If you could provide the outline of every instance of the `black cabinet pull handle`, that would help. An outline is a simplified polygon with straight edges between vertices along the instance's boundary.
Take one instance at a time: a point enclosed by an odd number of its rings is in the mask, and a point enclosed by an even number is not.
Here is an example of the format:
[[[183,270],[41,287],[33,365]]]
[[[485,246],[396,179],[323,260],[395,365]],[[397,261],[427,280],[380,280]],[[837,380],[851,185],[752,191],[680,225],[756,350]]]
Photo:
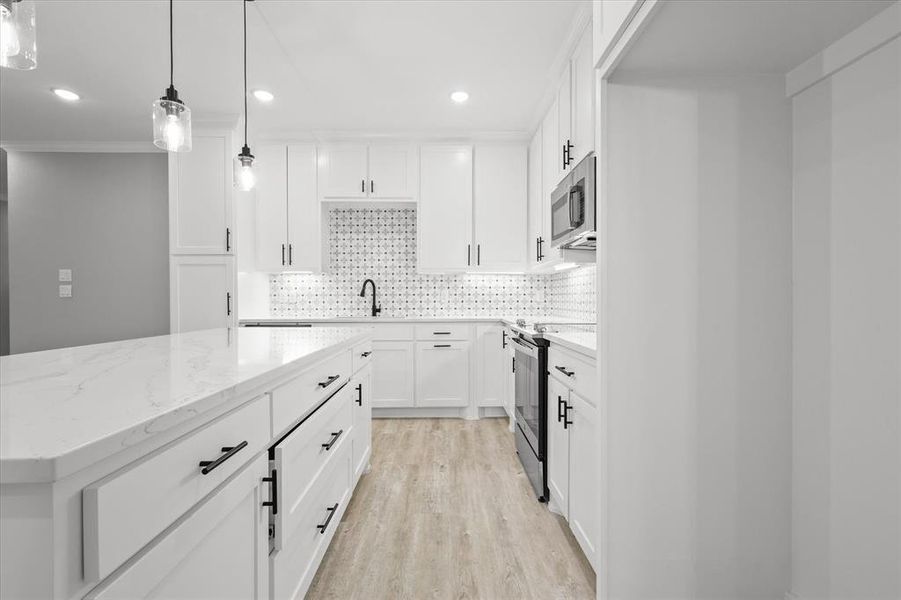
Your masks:
[[[562,166],[564,170],[568,164],[567,159],[567,146],[563,145],[562,162]]]
[[[362,406],[362,395],[363,397],[362,390],[362,383],[356,387],[356,389],[358,393],[358,397],[356,400],[358,406]]]
[[[573,421],[569,420],[568,416],[569,412],[573,408],[569,404],[564,402],[564,408],[563,421],[564,429],[568,429],[568,426],[572,425]]]
[[[230,228],[226,228],[226,252],[230,252],[231,248],[230,235]]]
[[[231,296],[230,292],[227,292],[226,297],[227,295],[226,301],[227,299],[227,316],[230,316],[232,311],[231,310]]]
[[[328,377],[326,381],[317,383],[319,384],[317,385],[322,388],[326,388],[327,387],[336,381],[340,378],[340,375],[334,375],[336,376],[332,376]]]
[[[467,265],[471,267],[471,244],[467,244]]]
[[[293,264],[293,244],[289,244],[288,247],[288,264],[291,265]]]
[[[222,447],[221,450],[223,454],[213,461],[200,461],[199,465],[201,467],[201,474],[205,475],[209,473],[233,456],[248,445],[248,441],[243,441],[236,446],[228,447]]]
[[[287,245],[283,244],[281,246],[281,262],[283,266],[286,264],[285,254],[286,246]]]
[[[361,357],[364,358],[365,358],[369,357],[372,353],[371,351],[368,351],[361,353]]]
[[[507,334],[506,329],[502,329],[502,349],[507,347],[507,340],[506,342]]]
[[[272,469],[270,477],[264,477],[262,480],[270,483],[270,500],[262,502],[262,506],[269,506],[273,515],[278,515],[277,484],[277,470]]]
[[[566,371],[568,370],[564,367],[560,366],[555,366],[555,370],[556,369],[568,377],[572,377],[574,375],[574,371]]]
[[[477,265],[480,265],[480,244],[478,244],[477,247]]]
[[[337,510],[339,503],[335,503],[334,505],[326,509],[329,513],[324,523],[317,525],[317,527],[320,531],[321,534],[324,534],[333,517]]]
[[[452,333],[448,331],[436,331],[432,333],[434,334],[432,335],[449,335]]]
[[[436,344],[432,346],[435,348],[450,348],[451,346],[451,344]]]
[[[343,434],[343,428],[337,432],[331,432],[333,437],[329,442],[321,444],[321,445],[326,451],[330,450],[333,446]]]
[[[536,239],[536,262],[540,261],[541,258],[540,253],[540,237]]]
[[[562,396],[558,395],[558,412],[557,417],[558,423],[562,421],[564,416]]]
[[[361,182],[361,192],[365,193],[365,179],[362,179]]]
[[[374,193],[374,181],[372,180],[370,180],[370,193]]]
[[[516,356],[512,357],[512,372],[515,373],[515,357]]]
[[[544,257],[543,252],[543,244],[544,242],[543,237],[539,237],[538,240],[538,259],[539,261],[543,260]]]

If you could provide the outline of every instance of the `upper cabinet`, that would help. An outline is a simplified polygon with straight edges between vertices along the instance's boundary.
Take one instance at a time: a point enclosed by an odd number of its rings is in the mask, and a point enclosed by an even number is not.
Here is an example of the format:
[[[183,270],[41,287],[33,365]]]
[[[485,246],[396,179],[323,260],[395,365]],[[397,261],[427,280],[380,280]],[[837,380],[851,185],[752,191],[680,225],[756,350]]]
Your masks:
[[[474,157],[474,228],[473,243],[475,248],[474,265],[478,270],[493,271],[524,271],[527,267],[527,228],[528,214],[527,193],[527,148],[523,145],[485,145],[476,145]]]
[[[417,155],[415,146],[400,144],[334,144],[319,148],[318,167],[320,197],[326,200],[358,199],[408,201],[415,200],[418,182],[417,173]]]
[[[420,165],[421,195],[418,210],[418,266],[421,271],[452,271],[466,270],[474,264],[472,241],[473,209],[473,154],[471,146],[455,145],[425,145],[421,147]]]
[[[543,232],[543,217],[544,205],[542,201],[543,194],[542,187],[542,130],[540,127],[531,139],[528,149],[528,243],[529,265],[535,267],[541,262],[542,246],[551,246],[544,243]]]
[[[321,271],[321,220],[317,190],[317,149],[313,144],[280,145],[260,146],[257,150],[257,184],[255,189],[256,257],[255,263],[258,270],[270,272],[291,271]]]
[[[169,153],[170,254],[187,255],[232,254],[233,249],[233,203],[231,167],[234,148],[231,131],[213,131],[201,133],[194,132],[192,152]]]

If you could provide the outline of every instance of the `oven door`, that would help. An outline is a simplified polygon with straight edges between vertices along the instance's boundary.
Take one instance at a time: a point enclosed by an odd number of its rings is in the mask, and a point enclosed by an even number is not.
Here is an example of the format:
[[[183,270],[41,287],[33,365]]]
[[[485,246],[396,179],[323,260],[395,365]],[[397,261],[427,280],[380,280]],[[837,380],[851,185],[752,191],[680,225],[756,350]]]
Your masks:
[[[539,351],[538,347],[520,338],[511,338],[515,345],[515,420],[538,457],[541,457],[540,439],[541,435],[541,416],[539,378]]]

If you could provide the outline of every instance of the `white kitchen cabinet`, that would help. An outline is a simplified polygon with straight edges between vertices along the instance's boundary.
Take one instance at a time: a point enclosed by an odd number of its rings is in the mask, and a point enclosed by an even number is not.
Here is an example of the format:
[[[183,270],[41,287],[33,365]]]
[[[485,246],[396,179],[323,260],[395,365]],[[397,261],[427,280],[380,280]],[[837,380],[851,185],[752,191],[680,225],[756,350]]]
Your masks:
[[[598,473],[598,445],[597,410],[581,396],[574,391],[570,391],[568,408],[566,415],[572,423],[566,427],[569,434],[569,521],[571,529],[585,554],[594,566],[595,562],[600,508],[597,501],[600,496]]]
[[[552,377],[548,377],[547,426],[547,479],[552,503],[557,507],[563,517],[569,519],[570,495],[570,435],[568,422],[563,422],[564,408],[569,399],[569,389]]]
[[[469,406],[469,353],[470,343],[465,341],[432,342],[416,342],[416,405],[422,407],[433,407],[440,408]]]
[[[594,150],[594,138],[595,134],[594,125],[595,71],[592,59],[592,30],[589,25],[584,31],[578,43],[570,63],[571,67],[571,148],[569,152],[570,166],[574,166]]]
[[[542,143],[541,169],[542,175],[542,192],[540,212],[542,217],[541,236],[541,267],[549,266],[561,262],[561,254],[559,250],[552,248],[551,198],[553,192],[560,180],[561,168],[563,158],[562,148],[558,146],[558,104],[556,100],[549,109],[542,123],[541,131]]]
[[[557,171],[556,182],[558,182],[567,174],[574,163],[571,160],[570,154],[572,147],[572,123],[571,64],[568,62],[560,78],[557,90],[557,147],[560,158],[556,163]]]
[[[367,146],[360,144],[342,144],[321,147],[318,168],[320,195],[324,198],[364,198],[367,194]]]
[[[415,200],[418,181],[416,146],[407,144],[337,144],[322,146],[318,160],[321,197],[327,199]]]
[[[194,255],[225,254],[232,253],[233,219],[233,193],[231,169],[234,146],[231,131],[194,132],[192,151],[169,154],[169,170],[170,254]]]
[[[527,147],[519,145],[477,145],[474,151],[474,227],[475,265],[479,270],[492,271],[525,271],[528,262],[527,249],[528,205],[527,200],[528,166]]]
[[[291,271],[321,271],[321,222],[317,186],[316,147],[310,144],[261,146],[257,151],[259,160],[255,193],[256,211],[256,266],[258,270],[270,272]]]
[[[368,365],[356,373],[351,383],[354,389],[353,400],[353,460],[354,482],[356,482],[366,469],[369,464],[371,453],[371,419],[373,390],[372,389],[372,367]]]
[[[204,329],[228,327],[234,326],[236,311],[234,256],[181,256],[171,255],[170,260],[170,331],[174,333]]]
[[[381,341],[377,340],[373,342],[372,366],[372,406],[376,408],[401,408],[414,406],[415,382],[414,374],[415,354],[415,343],[411,341]]]
[[[476,399],[478,407],[503,407],[505,403],[505,386],[506,372],[510,370],[505,349],[505,343],[504,326],[499,324],[479,324],[476,328],[476,336],[477,350],[475,354],[476,374]]]
[[[268,462],[265,455],[261,455],[200,505],[196,510],[145,549],[86,597],[92,600],[111,600],[120,598],[239,599],[269,599],[268,542],[268,527],[269,511],[261,505],[268,497],[269,489],[262,479],[268,475]]]
[[[540,262],[543,243],[543,214],[544,208],[542,182],[542,131],[540,126],[531,139],[528,149],[528,245],[529,266],[535,268]]]
[[[606,58],[610,51],[622,35],[627,26],[644,0],[594,0],[593,7],[593,44],[592,61],[594,65],[598,65]]]
[[[473,154],[471,146],[453,145],[429,145],[421,147],[420,158],[420,195],[418,216],[418,270],[437,272],[466,270],[475,265],[475,250],[472,246],[473,218]]]

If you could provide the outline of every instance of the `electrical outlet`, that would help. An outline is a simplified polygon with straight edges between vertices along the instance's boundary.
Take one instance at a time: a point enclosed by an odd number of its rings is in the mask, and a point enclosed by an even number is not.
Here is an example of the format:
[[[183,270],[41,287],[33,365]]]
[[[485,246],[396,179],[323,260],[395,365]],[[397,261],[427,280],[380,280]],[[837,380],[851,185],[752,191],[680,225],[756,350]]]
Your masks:
[[[72,298],[72,285],[59,285],[59,298]]]
[[[59,269],[59,273],[58,280],[61,282],[72,282],[72,269]]]

